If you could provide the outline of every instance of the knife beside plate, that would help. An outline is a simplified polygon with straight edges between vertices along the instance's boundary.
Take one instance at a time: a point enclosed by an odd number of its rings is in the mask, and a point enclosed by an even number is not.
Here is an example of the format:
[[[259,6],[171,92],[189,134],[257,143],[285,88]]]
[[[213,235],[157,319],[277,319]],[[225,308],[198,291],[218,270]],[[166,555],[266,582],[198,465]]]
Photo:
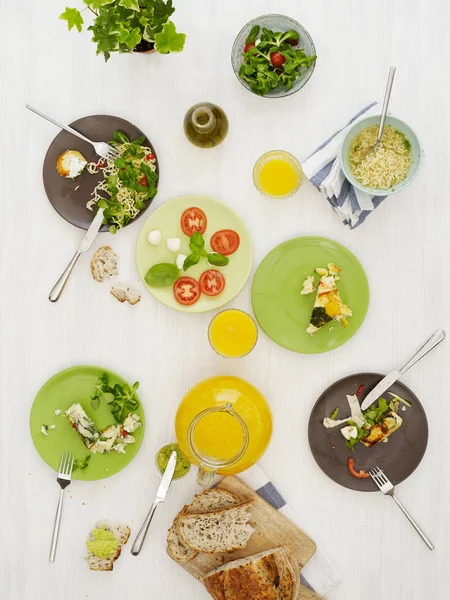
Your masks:
[[[81,254],[89,250],[97,235],[103,223],[103,215],[104,209],[100,208],[95,216],[75,254],[67,267],[49,294],[49,300],[52,302],[56,302],[59,298],[77,261]]]
[[[174,450],[171,455],[164,473],[163,477],[156,494],[155,499],[149,512],[132,546],[131,553],[136,557],[141,551],[151,522],[155,511],[158,505],[164,501],[166,497],[172,481],[177,461],[177,454]]]
[[[366,396],[361,405],[361,410],[365,410],[371,405],[403,375],[408,370],[429,352],[437,345],[445,339],[445,332],[442,330],[437,330],[412,358],[399,370],[394,370],[384,377],[367,396]]]

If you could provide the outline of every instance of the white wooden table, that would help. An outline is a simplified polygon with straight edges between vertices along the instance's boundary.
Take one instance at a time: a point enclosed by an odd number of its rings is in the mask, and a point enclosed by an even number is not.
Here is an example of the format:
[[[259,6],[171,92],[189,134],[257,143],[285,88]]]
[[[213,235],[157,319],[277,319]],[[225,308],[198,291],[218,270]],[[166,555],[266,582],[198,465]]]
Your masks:
[[[85,563],[85,538],[97,519],[107,518],[128,523],[136,533],[159,483],[153,464],[156,447],[173,438],[174,413],[183,394],[198,381],[213,374],[234,374],[249,380],[266,394],[274,415],[274,440],[260,464],[302,519],[305,530],[326,549],[344,575],[344,582],[326,596],[331,600],[444,600],[449,597],[447,577],[450,548],[448,395],[449,343],[443,344],[405,376],[404,381],[419,395],[429,417],[430,437],[427,453],[416,473],[399,487],[399,495],[437,546],[430,553],[392,501],[379,494],[362,495],[337,486],[318,469],[309,450],[306,429],[311,408],[321,391],[343,375],[361,371],[385,372],[400,365],[439,327],[449,330],[450,209],[449,140],[450,119],[448,74],[450,9],[447,0],[334,0],[283,0],[178,0],[175,22],[188,36],[184,53],[172,56],[113,56],[107,65],[96,55],[88,33],[69,33],[58,19],[66,0],[0,0],[0,160],[1,178],[0,221],[0,389],[2,423],[0,439],[1,485],[0,599],[9,600],[151,598],[186,600],[207,598],[200,585],[165,555],[165,533],[177,509],[195,493],[194,475],[173,487],[166,503],[157,512],[142,554],[135,559],[126,548],[111,575],[91,573]],[[59,303],[52,305],[46,296],[77,246],[82,233],[62,220],[47,202],[42,183],[42,158],[57,129],[23,109],[26,101],[67,122],[88,114],[113,114],[131,120],[151,137],[161,161],[160,188],[152,208],[185,193],[206,193],[234,207],[246,221],[254,241],[254,268],[275,245],[297,235],[317,234],[333,238],[354,252],[366,269],[371,285],[371,305],[364,326],[350,342],[331,353],[308,357],[287,352],[262,335],[255,351],[244,360],[227,362],[214,354],[205,340],[210,314],[188,317],[159,306],[139,283],[134,261],[135,241],[143,220],[115,236],[103,234],[97,243],[110,243],[121,258],[122,278],[143,290],[142,302],[134,307],[119,304],[89,276],[88,256],[82,257]],[[359,229],[351,232],[340,223],[322,196],[307,182],[293,199],[277,202],[261,197],[254,188],[251,175],[254,162],[265,151],[282,147],[301,159],[365,104],[381,97],[389,64],[398,66],[390,110],[416,128],[426,152],[420,176],[408,190],[386,201]],[[48,565],[48,551],[58,492],[54,474],[37,455],[29,435],[29,412],[36,391],[53,373],[75,364],[104,364],[131,381],[138,379],[147,417],[146,435],[139,456],[122,474],[98,483],[75,483],[68,490],[56,563]],[[312,34],[319,56],[315,73],[303,91],[283,100],[265,100],[248,93],[236,80],[230,64],[231,44],[244,22],[266,12],[283,12],[299,20]],[[201,100],[216,102],[226,110],[231,124],[228,140],[212,151],[195,149],[184,137],[182,122],[186,109]],[[250,311],[250,282],[232,305]]]

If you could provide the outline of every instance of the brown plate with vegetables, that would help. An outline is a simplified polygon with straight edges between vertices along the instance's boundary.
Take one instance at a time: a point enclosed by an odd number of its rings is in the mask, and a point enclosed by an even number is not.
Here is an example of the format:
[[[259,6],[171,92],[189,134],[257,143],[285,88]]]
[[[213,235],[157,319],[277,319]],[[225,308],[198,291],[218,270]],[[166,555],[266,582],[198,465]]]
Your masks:
[[[397,380],[382,397],[386,399],[387,409],[378,411],[380,399],[371,412],[364,411],[364,415],[372,422],[366,426],[367,432],[355,425],[345,423],[329,428],[324,427],[324,419],[332,417],[337,421],[346,419],[351,413],[347,396],[358,395],[359,405],[364,398],[381,380],[384,376],[376,373],[360,373],[343,378],[324,391],[315,404],[310,417],[308,431],[310,447],[315,460],[324,473],[337,483],[349,489],[366,492],[378,491],[378,489],[366,472],[376,466],[383,470],[395,486],[412,474],[421,462],[426,450],[428,439],[428,425],[425,412],[417,396],[407,387]],[[357,430],[360,441],[356,442],[355,438],[345,439],[341,432],[342,428],[354,426]],[[396,414],[399,424],[389,432],[384,425],[393,419]],[[381,431],[385,431],[380,442],[369,445]]]
[[[102,160],[95,152],[91,145],[65,131],[61,131],[52,142],[44,159],[43,172],[43,181],[47,196],[54,209],[68,222],[87,231],[96,211],[89,210],[86,205],[93,198],[92,194],[97,185],[104,179]],[[138,169],[133,169],[133,183],[145,196],[144,189],[148,188],[150,197],[143,202],[135,215],[130,218],[129,211],[114,207],[120,213],[117,219],[122,227],[138,218],[148,209],[157,190],[159,175],[158,160],[153,146],[141,130],[127,121],[118,117],[106,115],[93,115],[76,120],[69,125],[93,141],[103,141],[108,142],[113,139],[114,132],[121,132],[132,142],[143,138],[141,146],[152,150],[145,153],[144,159],[157,177],[153,181]],[[68,150],[79,152],[88,163],[95,163],[99,165],[99,171],[91,174],[86,166],[80,174],[73,179],[61,175],[57,168],[58,158]],[[110,218],[108,223],[102,226],[101,231],[107,231],[114,219]],[[100,191],[100,195],[107,199],[111,198],[107,191]],[[146,186],[139,187],[141,180]],[[130,202],[128,197],[124,203]],[[128,173],[127,169],[121,173]]]

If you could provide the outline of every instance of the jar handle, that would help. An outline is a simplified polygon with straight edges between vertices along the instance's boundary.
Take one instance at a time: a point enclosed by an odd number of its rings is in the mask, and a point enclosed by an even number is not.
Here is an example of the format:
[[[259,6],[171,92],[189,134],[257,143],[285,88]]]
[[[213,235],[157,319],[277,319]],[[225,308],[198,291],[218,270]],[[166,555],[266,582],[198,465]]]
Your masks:
[[[197,477],[197,482],[200,487],[207,488],[211,488],[216,473],[216,469],[210,469],[206,468],[202,465],[200,465],[198,470]]]

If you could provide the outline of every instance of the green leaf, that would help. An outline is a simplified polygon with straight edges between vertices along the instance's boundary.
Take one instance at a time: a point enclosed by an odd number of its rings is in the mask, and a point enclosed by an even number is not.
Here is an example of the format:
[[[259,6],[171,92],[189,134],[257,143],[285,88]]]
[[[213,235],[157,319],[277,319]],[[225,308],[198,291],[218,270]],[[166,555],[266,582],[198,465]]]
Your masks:
[[[131,10],[140,11],[138,0],[119,0],[119,5]]]
[[[222,255],[218,253],[211,253],[207,255],[208,262],[212,265],[222,267],[228,265],[229,261],[228,257]]]
[[[130,32],[125,40],[125,44],[127,45],[129,49],[132,49],[136,47],[140,42],[142,38],[141,30],[138,26]]]
[[[99,397],[97,396],[93,396],[90,401],[90,405],[93,410],[98,410],[98,409],[100,406],[101,402]]]
[[[184,47],[186,35],[182,33],[177,33],[175,25],[172,21],[168,21],[164,26],[162,32],[155,34],[155,46],[157,51],[161,54],[167,54],[171,52],[181,52]]]
[[[330,418],[333,420],[335,420],[337,416],[339,411],[339,407],[336,407],[332,413]]]
[[[203,249],[205,245],[205,241],[201,233],[197,231],[192,234],[190,238],[190,243],[189,245],[199,250]]]
[[[104,6],[111,4],[112,4],[117,0],[85,0],[85,2],[88,6],[94,10],[98,10]]]
[[[82,15],[78,9],[66,7],[65,11],[61,14],[59,18],[67,21],[69,31],[75,26],[79,32],[83,31],[82,30],[82,26],[84,22]]]
[[[167,287],[173,284],[179,277],[179,270],[176,265],[169,263],[159,263],[150,268],[145,277],[145,281],[149,286],[159,288]]]
[[[73,466],[73,470],[80,469],[78,470],[83,470],[88,467],[88,465],[92,455],[90,454],[84,458],[84,460],[75,459],[74,462]]]
[[[260,26],[258,25],[254,25],[251,29],[246,39],[246,44],[256,42],[257,39],[260,31]]]
[[[200,254],[190,254],[185,260],[183,266],[183,270],[185,271],[187,270],[191,267],[199,263],[201,256]]]

